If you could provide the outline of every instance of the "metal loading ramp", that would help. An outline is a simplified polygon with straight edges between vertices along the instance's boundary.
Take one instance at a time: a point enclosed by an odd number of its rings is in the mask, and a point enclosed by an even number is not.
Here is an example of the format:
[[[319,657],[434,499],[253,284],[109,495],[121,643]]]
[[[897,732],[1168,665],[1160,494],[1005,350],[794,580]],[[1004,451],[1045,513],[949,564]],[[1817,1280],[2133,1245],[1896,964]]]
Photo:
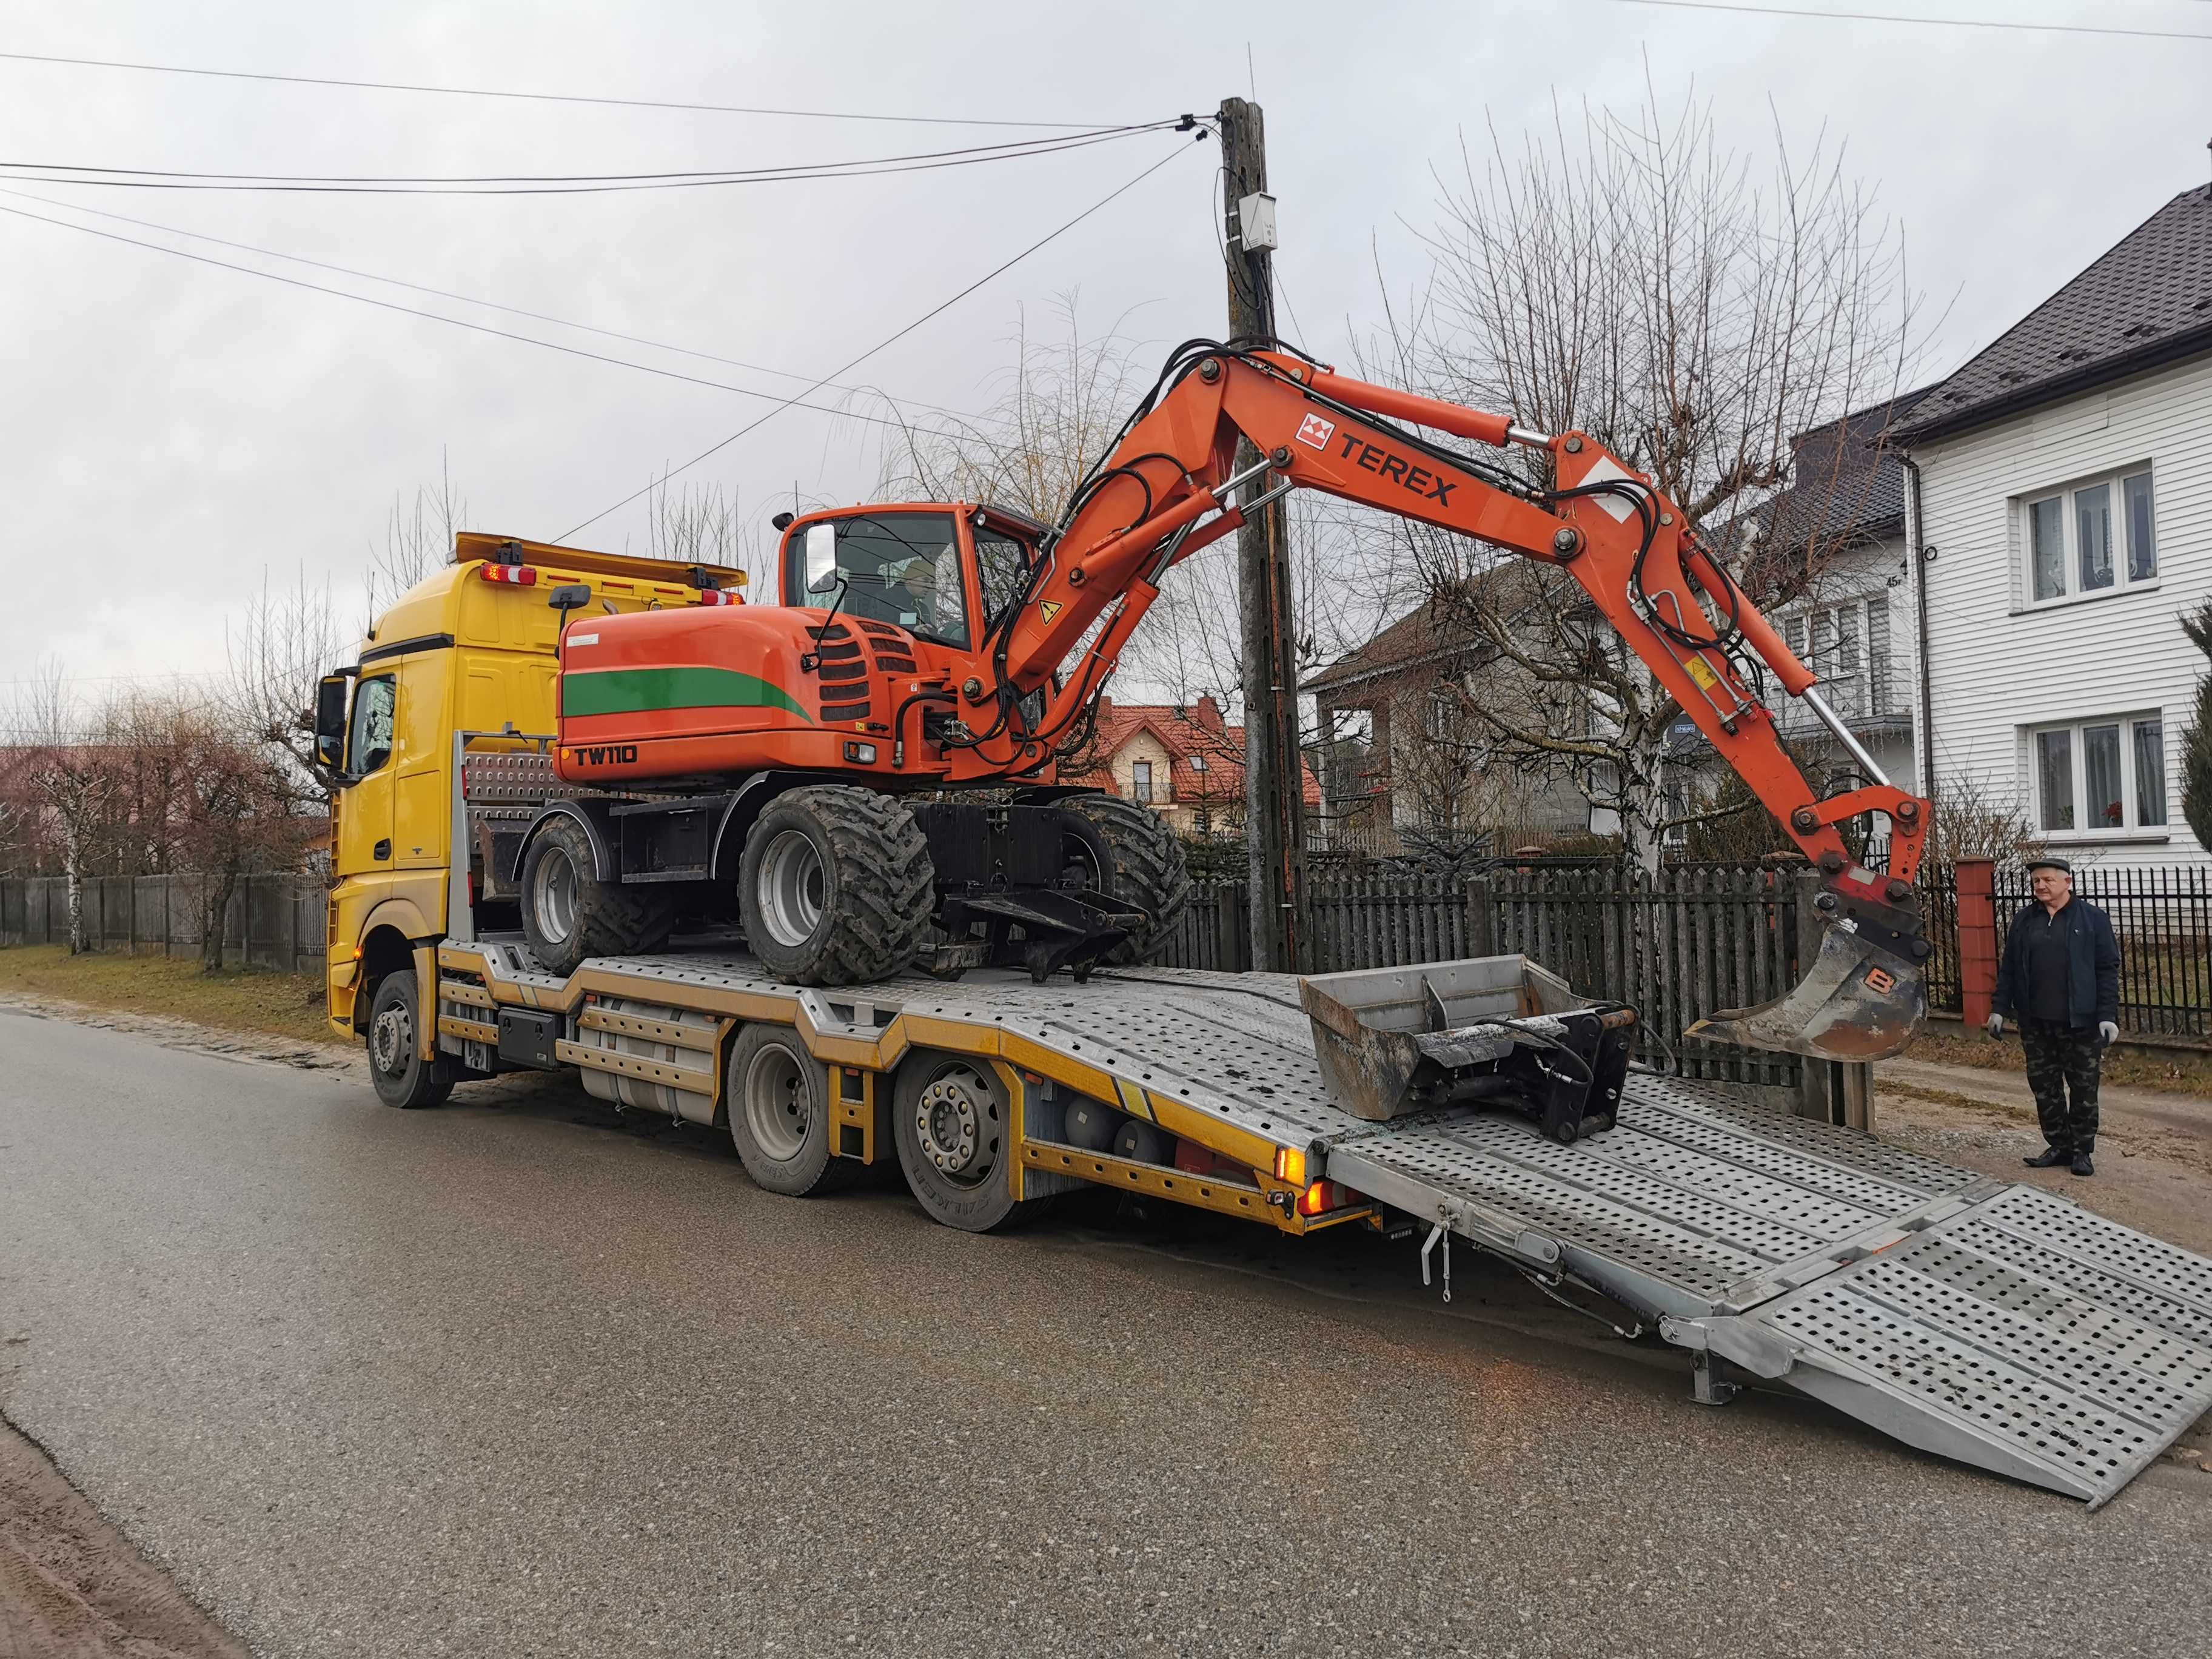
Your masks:
[[[1158,969],[1102,971],[1085,987],[981,973],[951,984],[910,978],[827,992],[781,986],[743,954],[682,953],[586,963],[578,975],[603,989],[682,1006],[714,992],[785,999],[803,1027],[824,1037],[866,1036],[890,1060],[908,1023],[918,1034],[953,1024],[1022,1039],[1023,1063],[1109,1087],[1121,1109],[1169,1123],[1196,1117],[1308,1154],[1310,1175],[1340,1182],[1548,1279],[1576,1279],[1626,1306],[1696,1356],[1701,1397],[1725,1397],[1716,1358],[1752,1376],[1780,1381],[1918,1448],[2101,1504],[2212,1406],[2212,1261],[2094,1216],[2063,1199],[1887,1146],[1872,1136],[1747,1105],[1710,1085],[1632,1072],[1614,1128],[1561,1147],[1520,1117],[1464,1108],[1377,1124],[1341,1110],[1326,1093],[1295,977]],[[511,944],[475,945],[489,975],[547,1006],[576,991]]]

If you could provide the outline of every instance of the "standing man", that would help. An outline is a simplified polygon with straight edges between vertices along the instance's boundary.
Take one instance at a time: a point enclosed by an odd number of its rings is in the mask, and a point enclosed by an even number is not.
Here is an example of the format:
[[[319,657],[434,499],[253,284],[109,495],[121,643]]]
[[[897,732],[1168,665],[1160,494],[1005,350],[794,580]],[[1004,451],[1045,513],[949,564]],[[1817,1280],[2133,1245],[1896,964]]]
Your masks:
[[[2027,1076],[2048,1146],[2041,1155],[2023,1160],[2032,1168],[2068,1165],[2078,1177],[2093,1175],[2101,1050],[2118,1037],[2119,949],[2112,923],[2104,911],[2073,896],[2071,866],[2063,858],[2041,857],[2028,865],[2034,900],[2014,918],[2008,930],[1987,1026],[1990,1037],[2001,1037],[2005,1018],[2014,1018],[2021,1031]]]

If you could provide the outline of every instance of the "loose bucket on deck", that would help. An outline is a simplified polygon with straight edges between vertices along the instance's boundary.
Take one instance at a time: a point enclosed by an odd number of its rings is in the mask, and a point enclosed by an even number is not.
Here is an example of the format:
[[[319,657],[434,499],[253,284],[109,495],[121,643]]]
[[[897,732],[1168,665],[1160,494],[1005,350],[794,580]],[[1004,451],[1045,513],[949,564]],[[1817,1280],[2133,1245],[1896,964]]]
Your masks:
[[[1336,1101],[1358,1116],[1376,1121],[1437,1107],[1490,1100],[1512,1107],[1540,1121],[1546,1133],[1562,1142],[1612,1126],[1637,1017],[1626,1006],[1580,998],[1564,980],[1519,955],[1313,976],[1300,980],[1300,1001],[1310,1020],[1322,1073]]]

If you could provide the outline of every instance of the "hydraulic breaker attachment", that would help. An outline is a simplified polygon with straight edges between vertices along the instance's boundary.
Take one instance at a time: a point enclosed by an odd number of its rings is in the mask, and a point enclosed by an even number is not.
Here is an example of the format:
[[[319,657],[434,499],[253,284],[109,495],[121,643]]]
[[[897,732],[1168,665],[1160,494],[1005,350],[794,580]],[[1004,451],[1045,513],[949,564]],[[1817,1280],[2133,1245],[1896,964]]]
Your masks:
[[[1531,1117],[1552,1138],[1563,1143],[1612,1127],[1625,1076],[1637,1015],[1626,1006],[1578,998],[1565,981],[1517,955],[1307,977],[1300,981],[1301,1004],[1310,1017],[1322,1076],[1339,1104],[1371,1122],[1449,1105],[1490,1101]]]
[[[1832,878],[1814,902],[1828,921],[1810,969],[1791,990],[1778,999],[1749,1008],[1717,1011],[1688,1027],[1686,1036],[1837,1061],[1856,1062],[1887,1057],[1900,1052],[1922,1029],[1927,1012],[1925,965],[1929,949],[1910,885],[1854,869]]]

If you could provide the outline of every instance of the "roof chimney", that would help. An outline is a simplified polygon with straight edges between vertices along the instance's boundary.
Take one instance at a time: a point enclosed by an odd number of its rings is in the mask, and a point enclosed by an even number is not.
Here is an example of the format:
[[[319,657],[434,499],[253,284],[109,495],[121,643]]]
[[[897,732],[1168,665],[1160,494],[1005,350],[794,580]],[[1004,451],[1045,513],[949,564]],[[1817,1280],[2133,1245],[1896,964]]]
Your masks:
[[[1197,717],[1200,724],[1218,730],[1223,729],[1224,720],[1220,708],[1211,693],[1202,693],[1197,705]]]

